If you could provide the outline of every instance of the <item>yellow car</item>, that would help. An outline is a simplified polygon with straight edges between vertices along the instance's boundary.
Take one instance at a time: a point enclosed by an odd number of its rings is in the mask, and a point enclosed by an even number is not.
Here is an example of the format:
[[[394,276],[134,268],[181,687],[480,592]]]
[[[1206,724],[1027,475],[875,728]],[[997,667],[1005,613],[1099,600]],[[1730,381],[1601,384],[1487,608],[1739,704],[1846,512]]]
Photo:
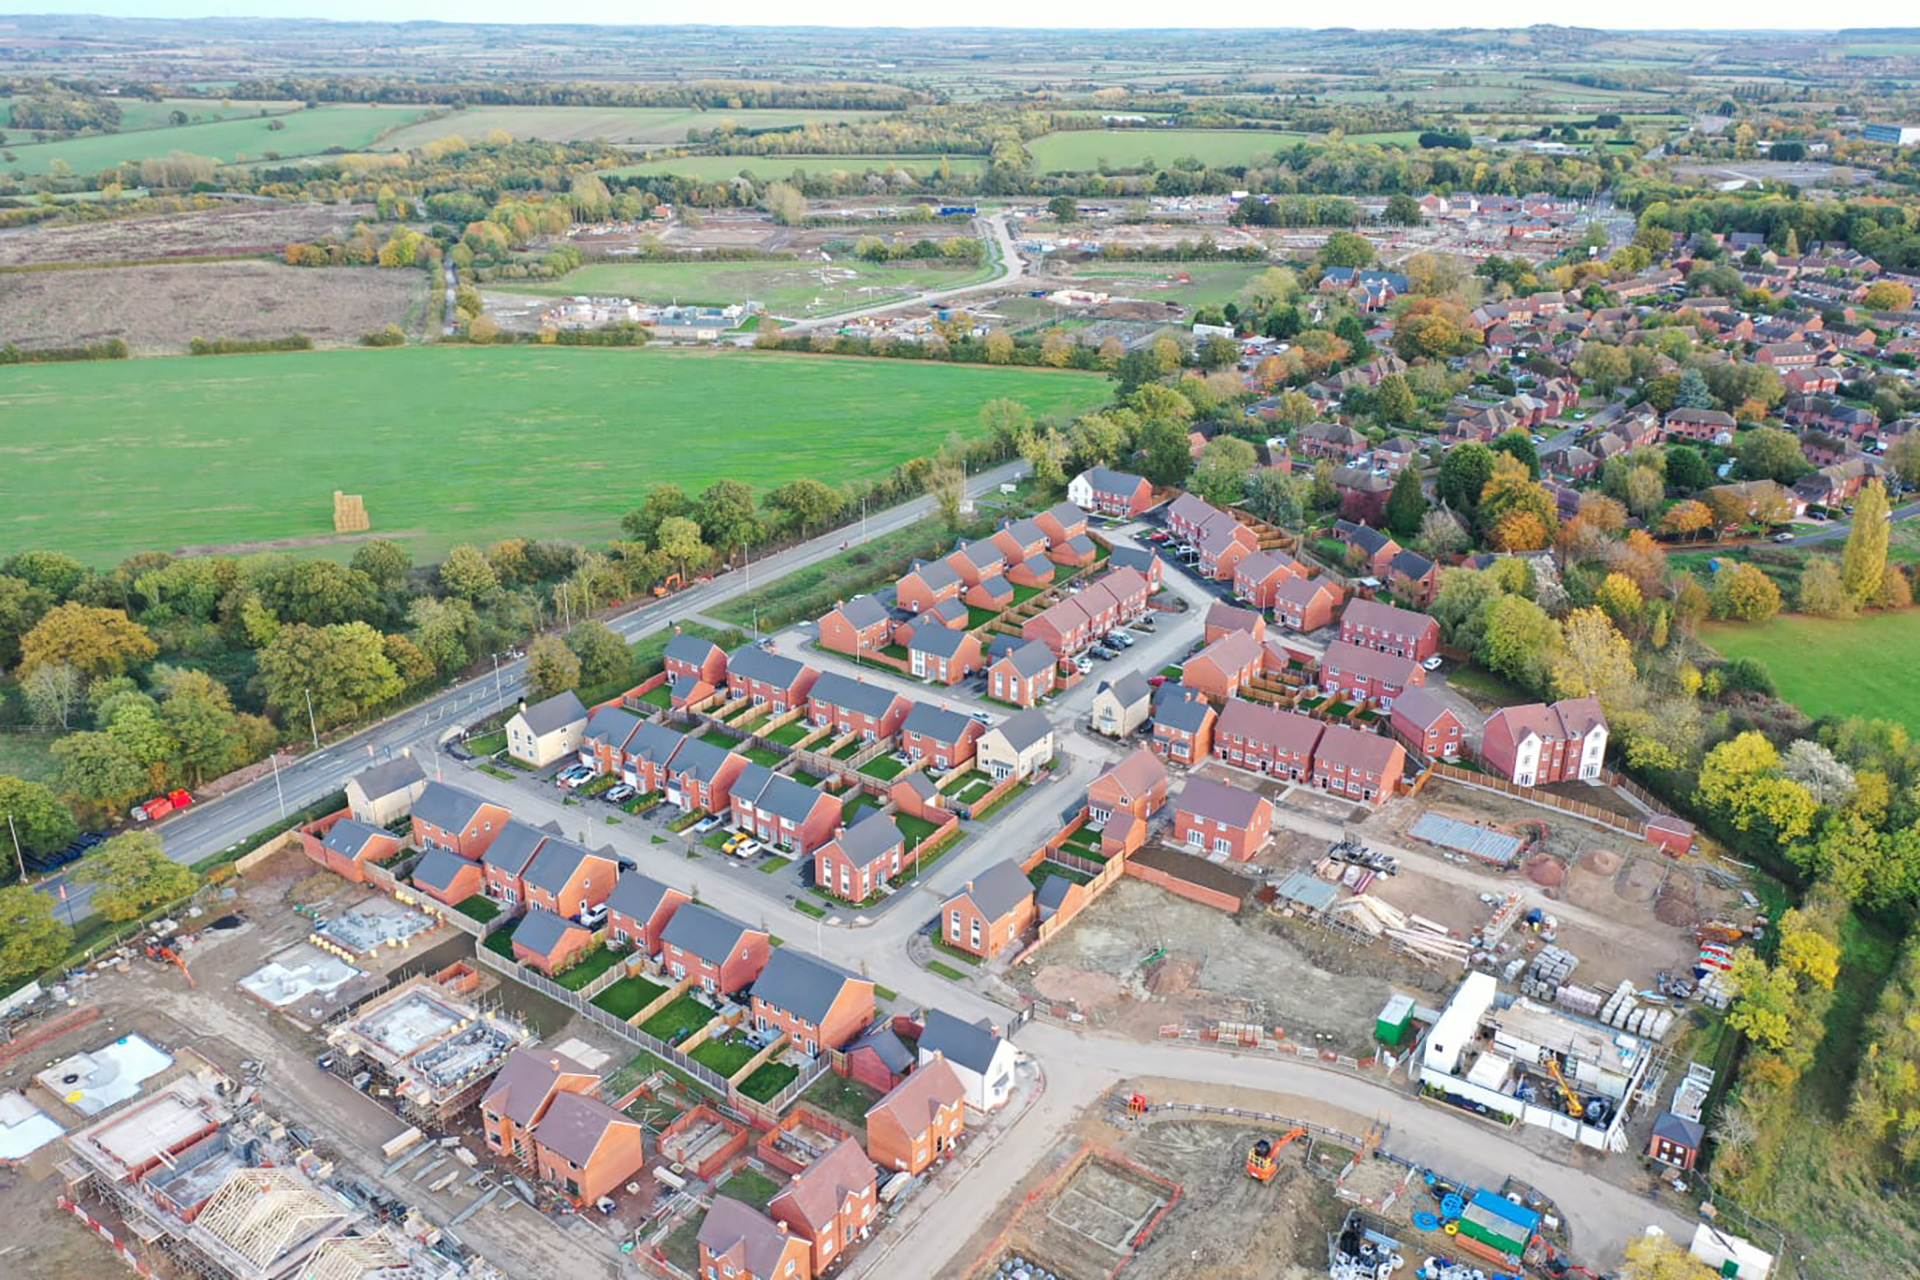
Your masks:
[[[729,838],[723,845],[722,850],[725,854],[732,855],[749,841],[750,837],[744,834],[736,834]]]

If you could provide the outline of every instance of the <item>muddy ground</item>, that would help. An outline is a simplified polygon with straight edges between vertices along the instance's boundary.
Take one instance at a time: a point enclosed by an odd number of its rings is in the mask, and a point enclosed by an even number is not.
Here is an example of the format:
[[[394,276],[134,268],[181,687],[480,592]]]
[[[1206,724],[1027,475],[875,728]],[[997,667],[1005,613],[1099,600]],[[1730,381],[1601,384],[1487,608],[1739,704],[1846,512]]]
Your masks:
[[[373,219],[372,205],[244,203],[211,210],[105,222],[32,227],[0,232],[0,265],[22,265],[30,263],[139,260],[176,256],[248,252],[277,253],[289,242],[313,240],[330,233],[347,233],[357,221]]]
[[[417,337],[427,314],[427,280],[422,272],[360,268],[303,269],[265,261],[108,268],[20,274],[0,278],[0,340],[28,348],[80,345],[121,338],[136,355],[183,354],[193,338],[270,339],[301,333],[322,344],[353,344],[364,334],[397,323]]]

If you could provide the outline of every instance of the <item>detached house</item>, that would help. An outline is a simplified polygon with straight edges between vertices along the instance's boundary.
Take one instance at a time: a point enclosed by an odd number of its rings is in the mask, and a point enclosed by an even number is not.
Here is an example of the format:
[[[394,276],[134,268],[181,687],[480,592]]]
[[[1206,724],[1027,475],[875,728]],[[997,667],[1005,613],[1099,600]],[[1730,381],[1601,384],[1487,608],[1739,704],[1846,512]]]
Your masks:
[[[618,947],[630,947],[636,952],[650,957],[659,954],[664,930],[676,911],[691,900],[689,894],[634,871],[620,874],[608,899],[607,936],[610,943]]]
[[[428,779],[420,764],[408,754],[403,754],[366,770],[349,780],[346,789],[348,807],[354,819],[376,826],[384,826],[408,814],[415,801],[427,786]]]
[[[559,1190],[577,1209],[594,1203],[638,1175],[644,1166],[643,1125],[595,1096],[565,1091],[556,1096],[534,1128],[535,1169],[540,1179]]]
[[[1387,585],[1400,597],[1421,606],[1429,604],[1437,591],[1438,567],[1435,562],[1412,550],[1402,550],[1389,561],[1386,577]]]
[[[1693,408],[1675,408],[1665,415],[1662,427],[1662,440],[1667,441],[1686,441],[1706,443],[1725,443],[1731,441],[1737,425],[1732,415],[1717,410]]]
[[[592,1071],[558,1050],[525,1046],[509,1052],[480,1101],[479,1108],[485,1142],[493,1153],[531,1165],[534,1159],[532,1133],[555,1099],[563,1094],[585,1094],[597,1090],[600,1078]]]
[[[1068,482],[1067,500],[1083,510],[1119,517],[1137,516],[1152,507],[1152,486],[1142,477],[1101,467],[1095,467],[1082,472]]]
[[[564,917],[582,920],[592,909],[606,903],[619,873],[619,865],[611,849],[595,852],[558,836],[551,836],[545,839],[521,876],[522,898],[529,906],[548,909]]]
[[[901,606],[917,614],[934,608],[943,603],[959,601],[966,587],[959,574],[946,560],[918,563],[897,581],[895,597]]]
[[[1217,601],[1210,605],[1203,619],[1202,644],[1211,644],[1228,635],[1238,632],[1249,632],[1257,640],[1265,640],[1265,618],[1256,610],[1236,607],[1223,601]]]
[[[942,905],[941,920],[946,943],[987,960],[993,957],[1021,938],[1036,919],[1032,885],[1018,863],[1004,859],[975,876]]]
[[[1121,761],[1108,767],[1088,787],[1089,822],[1099,827],[1121,813],[1144,821],[1158,813],[1166,803],[1169,779],[1165,766],[1150,748],[1143,746]]]
[[[400,838],[383,828],[349,816],[337,821],[319,844],[318,861],[336,874],[357,882],[365,880],[364,865],[369,862],[382,862],[400,853],[403,847]],[[434,850],[451,864],[470,867],[472,864],[447,851]]]
[[[1340,639],[1366,648],[1381,650],[1420,662],[1437,652],[1439,645],[1439,625],[1431,616],[1374,601],[1358,600],[1348,606],[1341,620]]]
[[[815,884],[845,901],[860,903],[880,892],[889,880],[907,865],[904,837],[893,817],[875,813],[844,829],[815,851]]]
[[[569,690],[528,707],[523,705],[507,723],[508,753],[516,759],[535,768],[543,768],[577,751],[587,720],[586,709],[576,694]]]
[[[1481,751],[1485,767],[1518,785],[1532,786],[1575,781],[1592,781],[1601,778],[1609,730],[1596,698],[1580,698],[1549,704],[1527,704],[1502,708],[1489,717],[1484,727]]]
[[[664,667],[668,676],[673,706],[686,706],[701,701],[726,684],[728,657],[724,650],[710,640],[687,632],[676,632],[664,651]]]
[[[1170,761],[1189,766],[1205,759],[1211,750],[1216,714],[1205,698],[1196,691],[1183,685],[1168,685],[1163,687],[1154,711],[1152,748]]]
[[[807,954],[784,947],[773,952],[751,991],[751,1014],[755,1028],[762,1033],[784,1033],[795,1050],[814,1057],[824,1048],[839,1049],[860,1035],[874,1017],[874,983]]]
[[[732,994],[754,983],[767,963],[770,952],[768,935],[699,904],[689,902],[677,908],[662,933],[661,964],[676,982],[690,976],[708,993]]]
[[[957,683],[982,666],[981,640],[971,632],[928,622],[917,627],[907,645],[910,672],[915,677],[950,686]]]
[[[809,1242],[791,1233],[790,1228],[742,1202],[724,1195],[715,1195],[698,1233],[701,1280],[813,1280],[812,1249]]]
[[[426,895],[448,906],[455,906],[476,894],[484,891],[485,885],[481,865],[442,848],[427,851],[415,864],[410,875],[413,886]]]
[[[996,1110],[1010,1100],[1019,1055],[1012,1044],[996,1033],[986,1021],[971,1023],[937,1009],[927,1013],[917,1049],[921,1070],[938,1058],[944,1058],[960,1079],[967,1092],[967,1104],[982,1113]]]
[[[1174,840],[1200,856],[1217,855],[1239,861],[1251,859],[1270,839],[1272,808],[1269,800],[1255,793],[1236,787],[1195,777],[1188,782],[1174,806]]]
[[[802,1171],[769,1202],[767,1212],[775,1221],[784,1224],[793,1235],[811,1246],[813,1271],[819,1275],[838,1257],[871,1230],[877,1211],[877,1180],[873,1164],[853,1139],[847,1138]]]
[[[1147,722],[1152,712],[1151,687],[1146,677],[1138,672],[1133,672],[1114,681],[1102,683],[1096,691],[1091,713],[1091,728],[1104,736],[1119,738],[1129,736]]]
[[[820,673],[815,669],[800,662],[768,651],[757,645],[748,644],[736,649],[728,659],[727,682],[730,695],[734,698],[749,697],[753,706],[766,706],[776,716],[805,704],[808,693]]]
[[[1256,551],[1244,558],[1234,568],[1234,593],[1258,609],[1274,608],[1275,596],[1286,583],[1304,576],[1304,568],[1292,557],[1281,550]]]
[[[1027,778],[1052,760],[1055,749],[1055,738],[1052,724],[1042,712],[1030,709],[1011,716],[979,735],[974,747],[975,766],[997,781],[1010,777]]]
[[[424,850],[445,849],[471,860],[478,860],[511,817],[510,809],[483,799],[463,789],[435,781],[423,788],[413,807],[412,840],[415,847]]]
[[[991,663],[988,669],[989,692],[995,699],[1023,707],[1031,707],[1053,692],[1056,684],[1058,658],[1044,642],[1032,640],[1016,644]]]
[[[545,973],[550,977],[562,972],[577,957],[593,945],[593,933],[583,925],[545,908],[531,908],[524,915],[512,934],[512,953],[516,961]]]
[[[883,1169],[917,1175],[940,1159],[961,1139],[965,1125],[966,1090],[957,1073],[942,1057],[935,1057],[892,1089],[868,1110],[865,1119],[869,1155]]]
[[[854,656],[879,652],[891,642],[892,620],[890,610],[874,596],[866,595],[838,604],[819,620],[819,643],[829,650]]]
[[[925,759],[935,772],[944,772],[961,766],[973,760],[976,741],[983,731],[983,726],[968,715],[917,702],[902,723],[899,735],[899,748],[915,761]]]
[[[893,738],[913,705],[906,698],[879,685],[867,683],[828,671],[820,676],[810,692],[808,718],[813,724],[833,727],[837,735],[857,732],[863,741],[870,742]]]
[[[1325,578],[1290,578],[1274,591],[1271,606],[1276,620],[1297,631],[1310,632],[1329,625],[1342,598],[1340,590]]]
[[[1396,735],[1424,758],[1452,762],[1460,757],[1464,743],[1464,727],[1459,717],[1436,697],[1422,687],[1405,690],[1392,707],[1391,726]]]
[[[945,563],[954,569],[966,587],[972,588],[992,579],[1003,577],[1009,566],[1007,554],[990,539],[977,539],[960,543],[945,559]]]
[[[1391,561],[1402,549],[1391,536],[1373,527],[1342,518],[1335,523],[1333,537],[1350,549],[1357,548],[1365,555],[1364,567],[1367,575],[1384,578]]]

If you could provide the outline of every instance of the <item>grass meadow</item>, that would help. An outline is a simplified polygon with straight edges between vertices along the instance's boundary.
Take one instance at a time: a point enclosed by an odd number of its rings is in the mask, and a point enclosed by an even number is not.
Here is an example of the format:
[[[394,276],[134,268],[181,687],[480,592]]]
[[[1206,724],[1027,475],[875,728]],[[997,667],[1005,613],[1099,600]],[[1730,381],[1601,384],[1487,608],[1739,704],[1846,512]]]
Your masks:
[[[740,129],[758,131],[818,122],[827,123],[876,118],[884,113],[878,111],[789,109],[697,110],[682,108],[599,107],[502,105],[473,107],[409,126],[382,140],[378,150],[404,150],[456,134],[473,142],[496,128],[518,139],[538,139],[552,142],[600,140],[616,144],[657,144],[681,142],[692,129],[710,130],[731,122]]]
[[[777,316],[804,318],[886,303],[926,290],[954,288],[991,277],[995,268],[966,266],[944,267],[873,264],[850,258],[833,264],[789,260],[589,264],[555,280],[515,282],[484,286],[486,290],[531,296],[618,295],[646,302],[720,305],[747,300],[759,301]]]
[[[1894,612],[1872,613],[1852,619],[1829,619],[1783,614],[1764,624],[1714,624],[1704,629],[1703,638],[1727,658],[1752,658],[1762,663],[1783,697],[1811,715],[1856,715],[1897,721],[1920,734],[1920,667],[1911,658],[1920,648],[1920,607]]]
[[[679,175],[702,181],[719,181],[745,173],[757,181],[781,179],[798,172],[809,176],[839,172],[856,175],[872,170],[882,172],[898,169],[918,176],[938,173],[943,157],[894,155],[777,156],[708,155],[679,157],[639,163],[604,171],[616,176]],[[978,173],[985,167],[983,157],[962,155],[943,158],[952,173]]]
[[[1027,144],[1037,170],[1045,173],[1095,171],[1104,164],[1117,169],[1141,168],[1150,161],[1162,166],[1189,155],[1212,167],[1260,163],[1282,146],[1290,146],[1307,139],[1309,135],[1279,131],[1134,129],[1065,131],[1046,134]]]
[[[428,108],[412,106],[330,105],[261,117],[257,114],[195,124],[141,129],[115,134],[93,135],[46,143],[7,146],[0,161],[6,172],[47,173],[55,160],[63,160],[75,174],[91,175],[126,163],[182,152],[225,162],[264,159],[270,151],[286,158],[314,155],[335,147],[351,150],[366,148],[384,133],[417,120]]]
[[[364,495],[376,534],[401,539],[422,559],[461,541],[535,536],[605,539],[649,485],[671,481],[692,492],[724,477],[765,490],[802,475],[833,482],[882,474],[903,460],[935,450],[953,432],[977,432],[979,407],[998,396],[1021,400],[1038,416],[1079,414],[1106,400],[1111,384],[1093,374],[768,353],[532,347],[411,347],[407,348],[21,366],[0,370],[0,414],[9,500],[0,516],[0,554],[49,546],[103,565],[144,549],[221,548],[277,543],[351,551],[332,539],[331,496],[336,489]]]

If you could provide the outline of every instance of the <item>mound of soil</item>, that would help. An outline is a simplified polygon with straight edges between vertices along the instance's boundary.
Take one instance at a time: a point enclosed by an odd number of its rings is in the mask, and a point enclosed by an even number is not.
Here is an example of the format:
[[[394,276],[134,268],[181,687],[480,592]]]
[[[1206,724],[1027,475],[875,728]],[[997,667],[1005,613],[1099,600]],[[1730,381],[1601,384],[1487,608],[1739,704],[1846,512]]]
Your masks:
[[[1660,869],[1642,861],[1630,866],[1616,878],[1614,887],[1616,895],[1627,901],[1645,903],[1653,900],[1660,882]]]
[[[1612,875],[1618,872],[1622,859],[1620,854],[1612,850],[1595,848],[1588,851],[1580,857],[1579,866],[1584,869],[1602,875]]]
[[[1182,995],[1191,990],[1198,973],[1199,965],[1196,959],[1183,953],[1174,953],[1156,962],[1146,970],[1144,986],[1153,995],[1164,998]]]
[[[1051,965],[1041,969],[1034,977],[1034,991],[1044,998],[1057,1001],[1070,1001],[1084,1011],[1119,1001],[1123,984],[1114,976],[1065,966]]]
[[[1543,854],[1528,860],[1524,867],[1525,872],[1529,879],[1540,886],[1550,888],[1557,887],[1563,883],[1565,876],[1565,869],[1557,859]]]
[[[1690,927],[1697,923],[1698,915],[1692,903],[1679,896],[1663,895],[1654,909],[1656,918],[1668,925],[1683,928]]]

